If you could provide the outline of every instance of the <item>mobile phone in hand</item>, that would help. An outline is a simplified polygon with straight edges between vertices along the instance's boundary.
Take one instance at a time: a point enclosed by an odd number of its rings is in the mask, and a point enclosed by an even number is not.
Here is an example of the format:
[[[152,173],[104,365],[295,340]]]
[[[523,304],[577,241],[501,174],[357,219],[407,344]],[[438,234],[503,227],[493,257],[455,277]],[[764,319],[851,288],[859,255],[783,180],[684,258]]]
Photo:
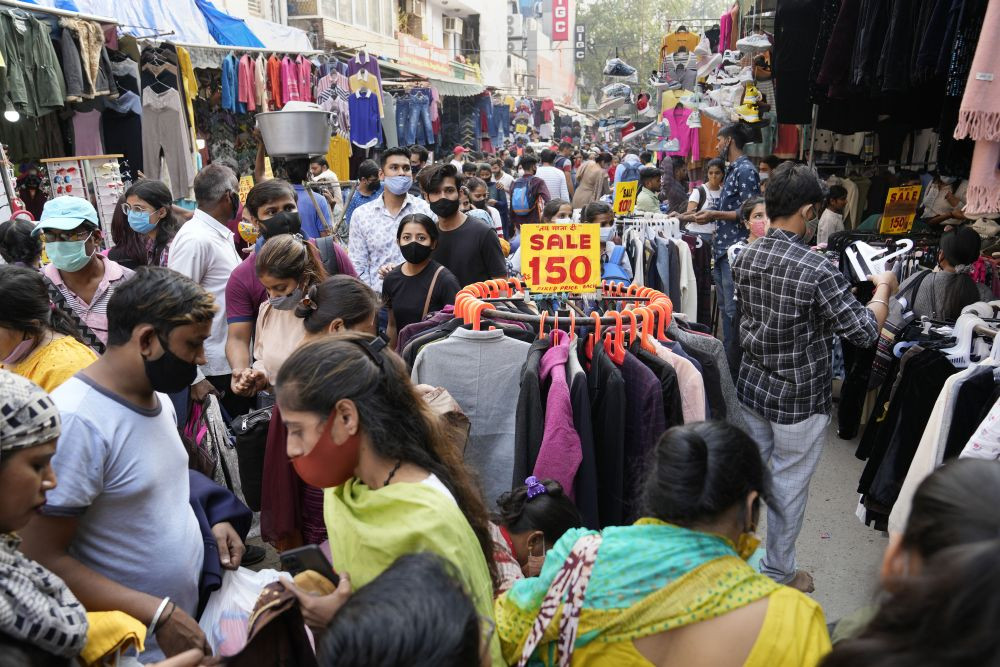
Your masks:
[[[339,577],[334,571],[331,564],[318,545],[311,544],[286,551],[280,554],[280,560],[283,570],[294,576],[303,571],[312,570],[327,578],[336,586],[339,584]]]

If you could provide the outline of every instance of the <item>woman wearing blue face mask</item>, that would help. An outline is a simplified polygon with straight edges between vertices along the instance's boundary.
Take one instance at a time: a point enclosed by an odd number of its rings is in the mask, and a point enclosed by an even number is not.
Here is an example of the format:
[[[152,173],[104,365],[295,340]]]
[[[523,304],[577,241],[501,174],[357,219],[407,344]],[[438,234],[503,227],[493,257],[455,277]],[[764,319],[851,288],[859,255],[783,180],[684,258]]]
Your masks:
[[[127,216],[129,227],[139,234],[147,237],[147,265],[166,267],[170,245],[180,225],[172,212],[172,196],[168,187],[160,181],[149,179],[140,179],[126,191],[122,209]]]
[[[267,300],[260,306],[255,328],[252,366],[237,374],[233,373],[232,390],[240,396],[252,396],[272,385],[282,363],[298,346],[305,333],[303,321],[295,315],[295,309],[312,286],[326,279],[327,275],[316,248],[299,234],[281,234],[268,239],[255,259],[257,276],[267,292]]]

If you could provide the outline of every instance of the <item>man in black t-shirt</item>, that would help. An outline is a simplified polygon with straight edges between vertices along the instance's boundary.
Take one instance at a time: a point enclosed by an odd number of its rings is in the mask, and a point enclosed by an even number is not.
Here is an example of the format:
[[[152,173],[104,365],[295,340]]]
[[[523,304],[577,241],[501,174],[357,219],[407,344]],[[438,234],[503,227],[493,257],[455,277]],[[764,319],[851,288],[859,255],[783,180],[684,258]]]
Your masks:
[[[497,278],[503,279],[507,277],[506,264],[497,235],[491,227],[482,221],[469,217],[459,211],[459,191],[463,177],[454,166],[449,164],[434,164],[423,169],[419,176],[420,184],[432,211],[437,215],[440,236],[432,257],[451,271],[463,287],[481,281]]]

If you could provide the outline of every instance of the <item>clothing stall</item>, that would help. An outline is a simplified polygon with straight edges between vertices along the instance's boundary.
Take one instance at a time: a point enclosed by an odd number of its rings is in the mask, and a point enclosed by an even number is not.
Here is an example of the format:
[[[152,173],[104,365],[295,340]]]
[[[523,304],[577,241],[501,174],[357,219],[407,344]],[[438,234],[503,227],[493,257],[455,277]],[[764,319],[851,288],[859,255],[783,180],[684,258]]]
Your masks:
[[[645,456],[668,427],[713,417],[743,425],[722,344],[675,312],[669,296],[647,287],[604,284],[596,294],[532,294],[513,279],[475,284],[460,291],[455,304],[401,330],[396,348],[412,370],[413,381],[446,388],[472,423],[464,457],[487,483],[486,496],[491,502],[502,493],[520,485],[528,475],[559,480],[579,508],[587,526],[595,528],[635,520],[638,510],[635,506]],[[512,409],[510,397],[517,396],[516,409]]]

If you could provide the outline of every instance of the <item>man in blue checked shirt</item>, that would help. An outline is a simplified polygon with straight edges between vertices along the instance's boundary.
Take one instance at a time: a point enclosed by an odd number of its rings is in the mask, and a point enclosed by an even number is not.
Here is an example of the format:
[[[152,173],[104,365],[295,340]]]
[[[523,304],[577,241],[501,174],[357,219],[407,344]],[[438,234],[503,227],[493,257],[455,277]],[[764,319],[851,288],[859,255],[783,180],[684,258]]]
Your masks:
[[[899,289],[894,272],[868,277],[875,285],[874,297],[865,307],[855,298],[841,272],[822,255],[812,251],[802,241],[809,220],[813,219],[825,193],[816,175],[808,166],[785,162],[770,174],[765,200],[770,227],[766,235],[743,249],[733,262],[733,280],[741,317],[737,334],[743,353],[736,387],[750,434],[755,440],[772,474],[772,492],[768,502],[766,554],[760,565],[762,573],[781,583],[809,593],[814,589],[811,574],[796,569],[795,545],[804,517],[810,480],[819,462],[830,419],[832,400],[831,350],[833,335],[845,338],[858,347],[873,347],[889,311],[888,299]]]

